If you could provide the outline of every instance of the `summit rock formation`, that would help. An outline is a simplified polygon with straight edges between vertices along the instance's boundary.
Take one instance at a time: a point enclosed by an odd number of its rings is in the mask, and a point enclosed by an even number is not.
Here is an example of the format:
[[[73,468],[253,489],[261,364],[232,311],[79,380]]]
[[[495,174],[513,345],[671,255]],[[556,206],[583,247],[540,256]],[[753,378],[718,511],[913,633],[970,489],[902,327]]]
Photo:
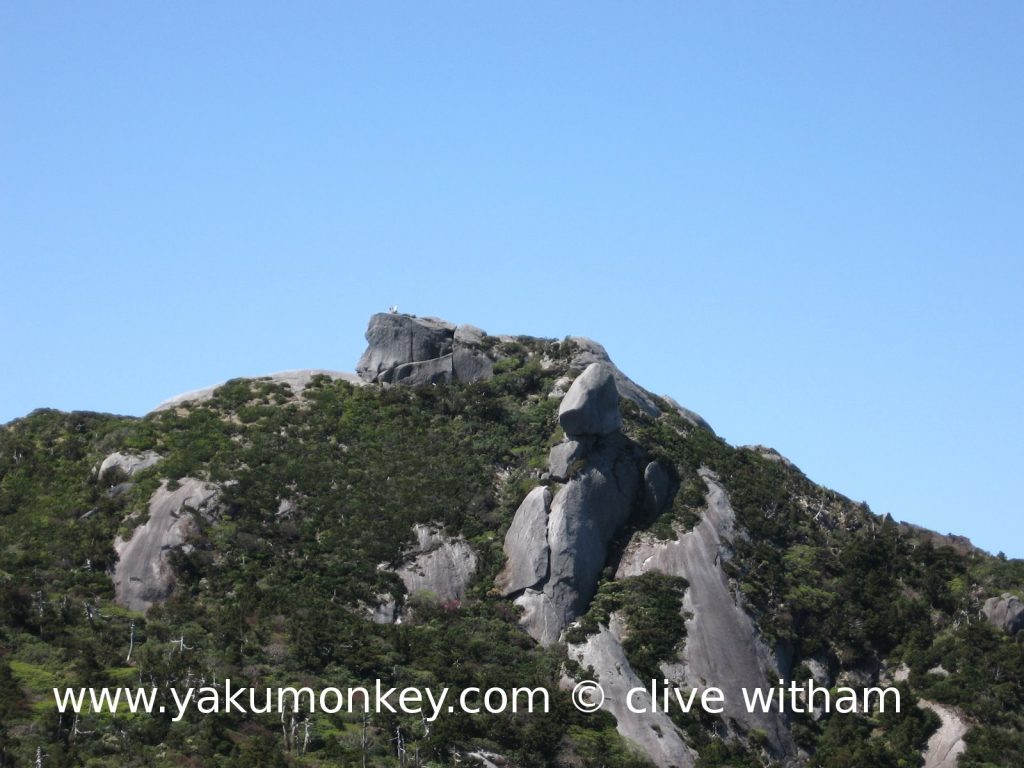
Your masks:
[[[981,552],[964,539],[897,522],[812,481],[793,463],[765,445],[731,447],[695,412],[632,381],[592,339],[494,335],[474,326],[392,312],[371,316],[356,373],[309,368],[230,382],[174,396],[143,418],[39,411],[0,431],[0,524],[5,556],[0,572],[0,680],[14,680],[18,764],[30,764],[37,744],[54,755],[72,746],[100,766],[124,761],[117,745],[131,743],[139,760],[162,766],[187,762],[185,744],[238,752],[238,765],[280,747],[286,762],[391,764],[416,753],[425,762],[634,767],[639,761],[662,768],[923,765],[932,768],[1024,762],[1024,716],[1018,689],[1024,675],[1021,564]],[[124,723],[116,735],[100,720],[44,722],[32,714],[52,691],[28,689],[58,679],[90,684],[166,678],[220,680],[230,675],[303,682],[313,688],[339,682],[542,685],[561,700],[556,713],[421,723],[418,718],[360,721],[358,742],[334,720],[224,721],[231,738],[199,734],[191,723]],[[839,720],[819,706],[809,711],[748,711],[743,694],[810,678],[823,687],[898,685],[911,705],[895,715],[862,710]],[[633,711],[628,701],[652,707],[651,679],[680,691],[722,690],[722,716]],[[605,687],[604,716],[564,718],[569,689],[587,677]]]

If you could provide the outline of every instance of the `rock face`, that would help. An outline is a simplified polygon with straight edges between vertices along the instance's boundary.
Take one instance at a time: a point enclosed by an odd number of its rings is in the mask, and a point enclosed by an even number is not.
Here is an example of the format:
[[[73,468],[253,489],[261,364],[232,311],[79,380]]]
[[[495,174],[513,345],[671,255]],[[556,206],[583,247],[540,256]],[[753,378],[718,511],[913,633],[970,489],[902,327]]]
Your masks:
[[[416,538],[416,544],[406,552],[402,563],[392,571],[402,580],[408,595],[427,594],[440,601],[447,602],[459,600],[464,596],[466,588],[476,569],[477,562],[476,555],[469,543],[461,537],[448,537],[438,527],[420,524],[412,527]],[[365,606],[367,617],[379,624],[402,623],[405,612],[393,594],[384,593],[377,596],[377,604]],[[382,570],[391,570],[386,563],[377,567]]]
[[[553,446],[549,454],[549,474],[552,480],[563,482],[569,479],[572,466],[577,461],[583,458],[586,450],[584,444],[576,440],[567,440]]]
[[[146,451],[141,454],[128,454],[116,452],[106,457],[99,466],[97,472],[98,477],[103,478],[108,471],[115,469],[119,470],[124,476],[129,477],[138,472],[153,466],[163,458],[154,451]]]
[[[726,702],[723,720],[733,733],[743,733],[755,728],[764,731],[773,750],[778,755],[794,754],[795,748],[782,717],[775,714],[747,713],[741,689],[766,688],[766,674],[776,677],[777,667],[774,657],[761,641],[752,620],[733,595],[721,563],[730,556],[735,516],[724,490],[710,472],[701,472],[707,488],[707,511],[698,525],[670,543],[639,534],[628,544],[618,567],[616,578],[635,576],[653,570],[685,578],[689,583],[682,608],[687,615],[687,640],[679,663],[662,666],[668,678],[688,687],[716,686],[723,691]]]
[[[661,768],[689,768],[696,763],[697,756],[683,740],[678,729],[664,712],[651,712],[652,704],[649,692],[633,698],[633,707],[646,709],[648,713],[640,715],[630,711],[627,706],[627,693],[634,688],[649,689],[650,681],[641,681],[629,664],[618,637],[602,624],[598,633],[588,637],[583,644],[569,646],[569,655],[585,667],[592,667],[595,675],[606,694],[603,708],[615,717],[617,730],[625,738],[637,745],[653,763]]]
[[[166,481],[155,491],[149,502],[149,517],[146,523],[136,528],[128,541],[116,539],[114,545],[119,557],[113,577],[117,601],[132,610],[145,611],[153,604],[167,598],[173,590],[174,576],[169,560],[170,551],[182,546],[193,523],[193,514],[208,511],[216,502],[218,492],[215,487],[197,479],[184,478],[175,490],[170,490]]]
[[[524,590],[514,601],[524,609],[522,625],[540,644],[549,645],[557,642],[564,628],[586,610],[595,591],[600,572],[604,568],[611,539],[629,517],[640,480],[640,473],[633,444],[618,432],[597,440],[586,455],[583,470],[558,490],[550,505],[546,534],[548,560],[545,568],[547,579]],[[515,594],[514,590],[507,590],[505,594]]]
[[[968,726],[956,711],[950,707],[920,699],[919,705],[936,713],[941,721],[939,729],[930,737],[923,755],[925,768],[956,768],[960,755],[968,747],[964,739]]]
[[[471,546],[461,537],[448,537],[437,527],[426,525],[415,525],[413,529],[418,543],[406,554],[404,561],[395,571],[403,583],[409,596],[419,592],[429,593],[443,602],[461,599],[476,568],[476,556]]]
[[[1024,603],[1019,598],[1012,594],[1007,593],[999,597],[990,598],[984,603],[982,611],[987,620],[994,626],[1012,635],[1024,629]]]
[[[543,486],[534,489],[528,494],[516,512],[504,542],[504,552],[507,559],[505,567],[495,581],[503,597],[535,586],[548,577],[549,551],[547,540],[548,515],[551,502],[551,492]]]
[[[561,402],[558,415],[559,421],[566,434],[572,437],[609,434],[620,429],[622,423],[618,405],[619,395],[614,376],[614,368],[607,363],[597,362],[589,365],[573,383]]]
[[[658,516],[668,505],[671,483],[671,479],[668,473],[662,465],[656,462],[651,462],[644,469],[644,501],[645,513],[650,517]]]
[[[421,318],[395,313],[381,313],[372,316],[366,334],[368,347],[357,364],[357,373],[365,382],[419,385],[454,381],[471,382],[490,378],[493,372],[493,362],[479,348],[485,332],[472,326],[459,326],[434,318]]]

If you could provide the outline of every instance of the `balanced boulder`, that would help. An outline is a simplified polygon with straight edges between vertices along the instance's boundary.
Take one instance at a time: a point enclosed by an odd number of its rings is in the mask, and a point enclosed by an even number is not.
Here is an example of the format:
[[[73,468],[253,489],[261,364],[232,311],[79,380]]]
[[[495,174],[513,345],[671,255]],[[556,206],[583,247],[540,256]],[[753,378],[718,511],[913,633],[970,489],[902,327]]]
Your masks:
[[[619,407],[619,396],[612,366],[601,361],[589,365],[576,379],[562,400],[559,410],[559,421],[566,434],[572,437],[587,435],[605,435],[620,430],[622,422]]]

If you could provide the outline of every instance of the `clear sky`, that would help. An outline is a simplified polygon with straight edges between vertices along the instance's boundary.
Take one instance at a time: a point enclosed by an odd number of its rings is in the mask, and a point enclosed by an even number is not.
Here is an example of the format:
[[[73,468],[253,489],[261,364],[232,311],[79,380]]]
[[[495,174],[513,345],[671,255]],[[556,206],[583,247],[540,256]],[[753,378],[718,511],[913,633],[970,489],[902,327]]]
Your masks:
[[[509,333],[595,337],[633,379],[698,411],[730,442],[774,445],[816,480],[901,519],[968,535],[988,550],[1024,557],[1024,386],[1024,3],[740,3],[339,2],[273,3],[3,3],[0,19],[0,423],[42,406],[142,414],[168,396],[229,378],[303,367],[354,369],[368,316],[389,306]]]

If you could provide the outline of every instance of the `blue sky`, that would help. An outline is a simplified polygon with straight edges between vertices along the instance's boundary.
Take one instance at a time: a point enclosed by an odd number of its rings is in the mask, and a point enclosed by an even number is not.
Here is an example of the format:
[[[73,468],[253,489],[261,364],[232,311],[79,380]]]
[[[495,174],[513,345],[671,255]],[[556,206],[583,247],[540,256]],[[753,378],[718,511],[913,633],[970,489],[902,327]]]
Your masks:
[[[1024,463],[1024,301],[1024,7],[1019,3],[340,3],[0,4],[0,350],[0,423],[42,406],[141,414],[173,394],[233,377],[303,367],[354,369],[368,316],[391,305],[501,332],[595,337],[633,379],[702,413],[729,442],[774,445],[816,480],[902,519],[970,536],[988,550],[1024,557],[1024,515],[1018,483]]]

